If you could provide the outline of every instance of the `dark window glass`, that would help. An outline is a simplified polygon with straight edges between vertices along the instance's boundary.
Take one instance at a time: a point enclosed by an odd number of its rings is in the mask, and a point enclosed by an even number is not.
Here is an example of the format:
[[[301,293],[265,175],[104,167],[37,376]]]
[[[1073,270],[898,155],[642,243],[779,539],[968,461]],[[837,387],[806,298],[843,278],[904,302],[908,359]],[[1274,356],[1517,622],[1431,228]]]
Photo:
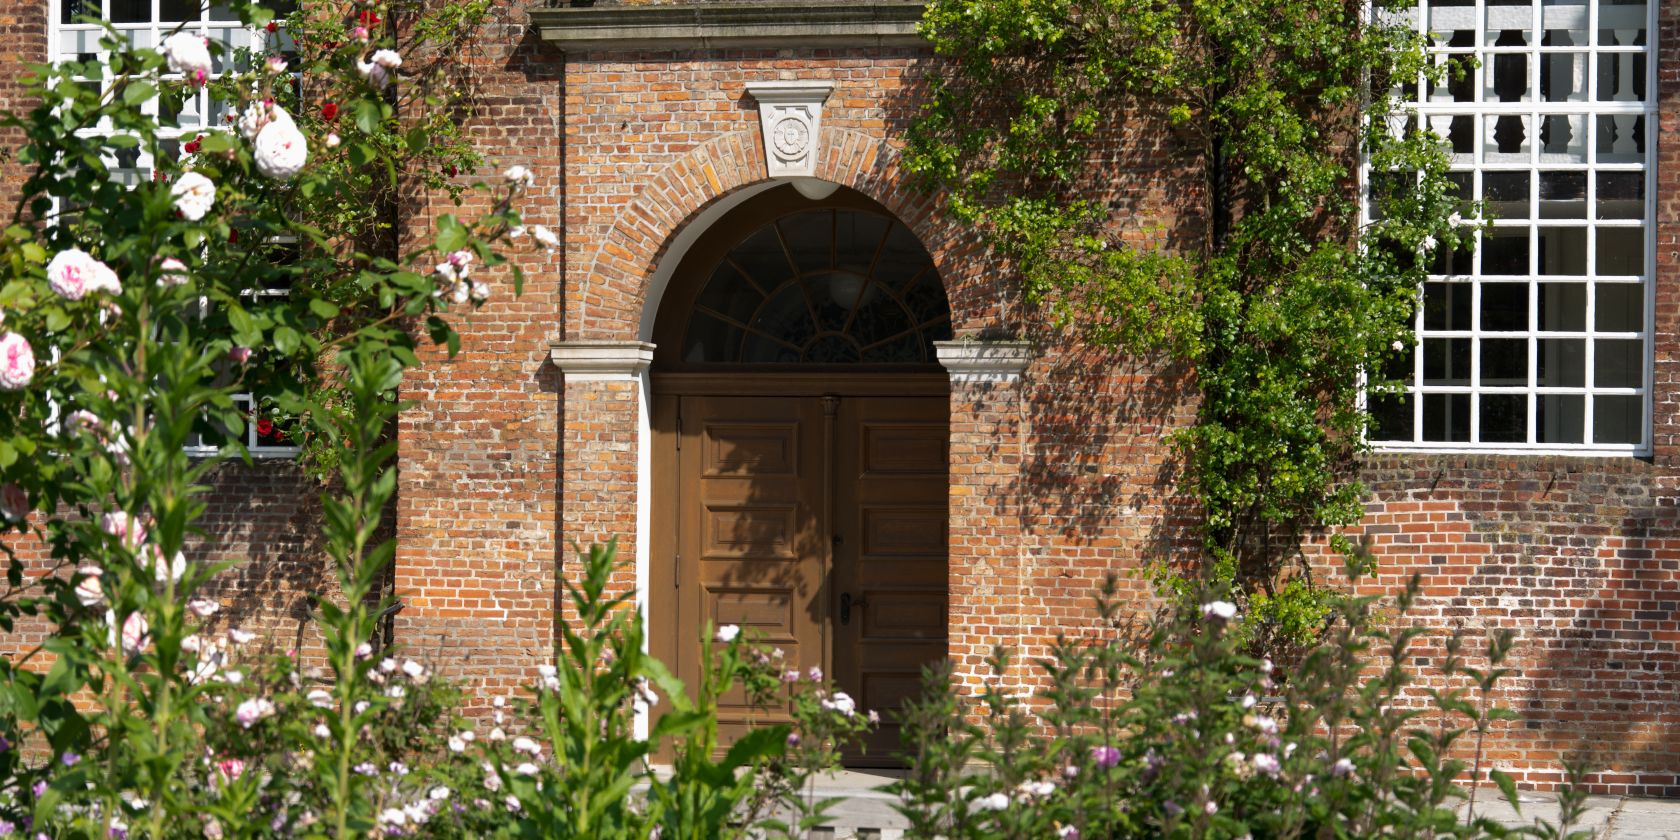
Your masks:
[[[750,234],[720,262],[701,291],[684,335],[682,358],[687,363],[812,364],[924,364],[933,362],[932,342],[951,337],[948,303],[929,254],[906,227],[885,216],[861,211],[826,209],[789,215]]]

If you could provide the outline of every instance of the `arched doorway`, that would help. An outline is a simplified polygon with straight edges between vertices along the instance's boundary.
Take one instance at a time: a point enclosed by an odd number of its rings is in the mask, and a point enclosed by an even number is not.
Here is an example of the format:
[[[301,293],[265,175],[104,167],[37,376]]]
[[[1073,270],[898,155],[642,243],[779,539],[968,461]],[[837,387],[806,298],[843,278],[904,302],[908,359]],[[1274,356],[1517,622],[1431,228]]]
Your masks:
[[[660,305],[654,332],[653,413],[653,521],[648,605],[655,650],[691,686],[697,681],[702,627],[735,623],[783,650],[788,668],[821,668],[864,707],[888,717],[860,755],[847,756],[853,766],[891,765],[899,740],[890,712],[919,688],[920,668],[946,656],[949,388],[932,343],[951,337],[949,305],[931,257],[909,229],[878,204],[848,189],[814,202],[783,186],[748,200],[709,229],[684,256]],[[722,708],[720,723],[728,734],[778,713],[735,703]]]

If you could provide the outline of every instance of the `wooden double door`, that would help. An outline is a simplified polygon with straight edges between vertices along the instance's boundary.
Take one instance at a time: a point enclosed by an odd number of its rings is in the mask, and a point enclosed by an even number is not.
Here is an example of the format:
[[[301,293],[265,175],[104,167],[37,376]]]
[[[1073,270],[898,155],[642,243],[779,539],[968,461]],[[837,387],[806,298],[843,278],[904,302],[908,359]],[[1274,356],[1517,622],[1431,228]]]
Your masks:
[[[860,753],[846,756],[852,766],[894,766],[899,744],[894,709],[920,689],[920,669],[947,656],[948,399],[943,396],[859,396],[815,394],[794,396],[669,396],[658,400],[656,425],[664,431],[655,476],[659,486],[653,557],[667,557],[668,574],[653,574],[652,622],[666,625],[664,652],[690,687],[697,683],[702,627],[733,624],[782,652],[785,669],[819,668],[857,701],[859,710],[879,710],[884,721]],[[725,735],[786,716],[786,709],[755,707],[734,696],[719,712]]]

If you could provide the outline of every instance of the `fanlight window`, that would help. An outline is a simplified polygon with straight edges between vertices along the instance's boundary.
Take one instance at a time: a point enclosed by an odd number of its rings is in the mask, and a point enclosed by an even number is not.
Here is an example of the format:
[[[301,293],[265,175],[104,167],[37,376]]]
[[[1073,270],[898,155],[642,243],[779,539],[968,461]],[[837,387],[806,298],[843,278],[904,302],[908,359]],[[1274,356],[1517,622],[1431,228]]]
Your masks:
[[[848,209],[823,209],[792,214],[758,229],[730,250],[701,289],[684,335],[682,359],[688,363],[792,364],[914,364],[935,362],[932,342],[951,338],[949,305],[930,255],[904,225],[885,215]]]

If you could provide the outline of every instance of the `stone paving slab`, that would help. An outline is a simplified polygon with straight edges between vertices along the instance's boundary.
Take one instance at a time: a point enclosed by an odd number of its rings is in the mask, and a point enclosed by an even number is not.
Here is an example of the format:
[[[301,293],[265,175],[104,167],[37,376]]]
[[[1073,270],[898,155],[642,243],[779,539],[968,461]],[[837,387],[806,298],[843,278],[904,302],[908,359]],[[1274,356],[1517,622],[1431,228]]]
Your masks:
[[[1590,796],[1586,801],[1586,810],[1573,829],[1591,831],[1598,840],[1680,840],[1680,800],[1641,799],[1626,797]],[[1491,817],[1510,827],[1532,825],[1538,818],[1556,824],[1559,811],[1555,794],[1524,791],[1519,794],[1520,815],[1496,792],[1490,797],[1479,796],[1476,806],[1477,813]],[[1467,803],[1457,809],[1462,815],[1468,807]]]
[[[844,799],[832,812],[837,824],[812,835],[818,840],[857,838],[861,840],[898,840],[905,826],[903,818],[891,810],[890,796],[873,788],[890,782],[896,774],[886,771],[865,772],[846,771],[821,779],[816,787],[819,797]],[[1680,799],[1669,800],[1603,796],[1589,796],[1586,801],[1586,809],[1573,829],[1590,831],[1595,840],[1680,840]],[[1512,827],[1530,826],[1539,818],[1556,824],[1559,811],[1555,794],[1524,791],[1519,794],[1520,813],[1495,790],[1482,790],[1478,795],[1475,812]],[[1456,809],[1463,815],[1470,805],[1465,801]]]

